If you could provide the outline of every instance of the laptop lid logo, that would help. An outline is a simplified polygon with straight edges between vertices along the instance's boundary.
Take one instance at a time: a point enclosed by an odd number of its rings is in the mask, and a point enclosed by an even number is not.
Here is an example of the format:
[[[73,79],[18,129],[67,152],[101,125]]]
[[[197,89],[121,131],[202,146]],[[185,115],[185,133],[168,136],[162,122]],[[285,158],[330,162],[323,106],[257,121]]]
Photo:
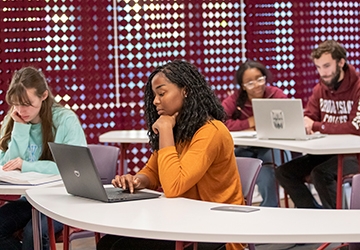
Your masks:
[[[76,177],[80,177],[80,172],[76,170],[74,170],[74,174]]]
[[[272,125],[274,129],[284,129],[285,127],[285,121],[284,112],[283,114],[282,110],[271,110],[271,117]]]

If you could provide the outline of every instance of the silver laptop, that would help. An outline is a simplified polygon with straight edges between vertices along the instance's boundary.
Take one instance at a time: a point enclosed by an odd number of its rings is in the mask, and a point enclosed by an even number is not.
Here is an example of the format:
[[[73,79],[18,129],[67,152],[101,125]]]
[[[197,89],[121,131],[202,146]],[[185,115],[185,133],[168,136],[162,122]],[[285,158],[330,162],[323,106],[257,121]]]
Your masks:
[[[96,166],[89,148],[86,147],[63,144],[48,142],[49,146],[62,178],[63,182],[68,193],[74,195],[101,201],[106,202],[115,202],[135,200],[155,198],[159,197],[160,194],[141,191],[136,190],[132,195],[129,191],[114,187],[104,188]]]
[[[277,139],[300,140],[306,140],[324,137],[324,134],[315,133],[311,135],[307,135],[305,129],[303,115],[302,99],[269,99],[263,98],[261,99],[253,99],[252,103],[257,135],[258,139]]]

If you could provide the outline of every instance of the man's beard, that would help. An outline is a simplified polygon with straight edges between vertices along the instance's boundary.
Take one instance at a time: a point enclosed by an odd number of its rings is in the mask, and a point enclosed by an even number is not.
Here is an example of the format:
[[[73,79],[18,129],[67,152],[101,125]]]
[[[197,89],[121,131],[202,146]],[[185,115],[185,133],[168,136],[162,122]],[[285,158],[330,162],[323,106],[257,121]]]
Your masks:
[[[337,89],[339,86],[340,85],[339,80],[341,72],[340,66],[336,65],[336,69],[334,77],[329,81],[326,81],[322,78],[323,83],[330,89],[332,89],[337,90]]]

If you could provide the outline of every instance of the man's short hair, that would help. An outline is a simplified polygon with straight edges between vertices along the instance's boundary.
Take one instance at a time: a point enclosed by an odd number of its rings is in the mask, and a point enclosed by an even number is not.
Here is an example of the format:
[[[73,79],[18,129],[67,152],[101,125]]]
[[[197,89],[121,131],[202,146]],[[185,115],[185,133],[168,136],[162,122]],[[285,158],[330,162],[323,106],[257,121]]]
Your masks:
[[[346,49],[337,42],[333,40],[329,40],[322,42],[318,47],[313,50],[311,54],[311,60],[318,59],[325,53],[330,53],[333,59],[337,61],[337,62],[343,59],[346,61]]]

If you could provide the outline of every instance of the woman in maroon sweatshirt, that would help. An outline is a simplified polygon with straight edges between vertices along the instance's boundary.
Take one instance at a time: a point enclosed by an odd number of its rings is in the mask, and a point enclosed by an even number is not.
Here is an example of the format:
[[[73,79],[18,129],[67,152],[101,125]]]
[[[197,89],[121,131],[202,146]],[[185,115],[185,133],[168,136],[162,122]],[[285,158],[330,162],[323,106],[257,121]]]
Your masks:
[[[281,89],[266,84],[267,82],[271,82],[271,75],[264,65],[255,61],[249,60],[240,66],[235,75],[235,81],[239,88],[231,95],[226,98],[222,103],[223,106],[227,115],[226,125],[230,131],[255,130],[255,124],[253,115],[252,102],[252,98],[286,98],[286,96]],[[278,149],[274,152],[277,159],[273,159],[271,149],[259,147],[241,147],[239,146],[235,148],[235,155],[237,156],[258,158],[263,160],[263,167],[262,167],[257,180],[258,189],[262,199],[261,206],[274,207],[278,206],[277,190],[273,166],[274,162],[279,163],[280,159]]]

